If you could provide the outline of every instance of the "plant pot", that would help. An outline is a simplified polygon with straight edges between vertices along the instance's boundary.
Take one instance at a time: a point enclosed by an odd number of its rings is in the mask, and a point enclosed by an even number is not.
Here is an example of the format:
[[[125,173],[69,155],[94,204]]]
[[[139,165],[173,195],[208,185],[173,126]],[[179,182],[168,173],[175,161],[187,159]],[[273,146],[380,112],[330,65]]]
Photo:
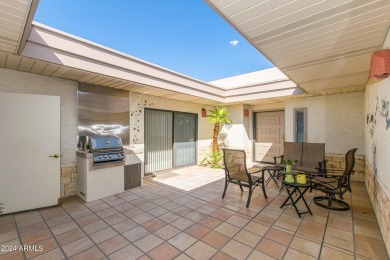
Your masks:
[[[292,165],[286,165],[286,171],[287,173],[292,171]]]

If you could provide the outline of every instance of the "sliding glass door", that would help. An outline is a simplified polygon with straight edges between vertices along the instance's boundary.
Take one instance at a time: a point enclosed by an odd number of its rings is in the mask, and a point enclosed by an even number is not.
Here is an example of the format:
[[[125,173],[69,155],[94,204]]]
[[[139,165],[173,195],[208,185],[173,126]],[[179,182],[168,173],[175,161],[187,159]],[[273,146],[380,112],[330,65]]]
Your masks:
[[[151,173],[177,167],[196,164],[196,152],[197,130],[197,114],[149,109],[145,109],[145,173]]]

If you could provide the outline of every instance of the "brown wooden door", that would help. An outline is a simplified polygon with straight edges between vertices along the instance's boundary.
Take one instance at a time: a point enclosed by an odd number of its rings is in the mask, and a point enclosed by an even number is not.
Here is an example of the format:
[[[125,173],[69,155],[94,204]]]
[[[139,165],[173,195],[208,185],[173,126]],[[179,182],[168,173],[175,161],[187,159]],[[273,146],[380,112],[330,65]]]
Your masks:
[[[273,162],[273,156],[283,155],[284,129],[285,120],[284,111],[276,111],[274,112],[262,112],[256,113],[256,130],[255,153],[255,161],[268,162]]]

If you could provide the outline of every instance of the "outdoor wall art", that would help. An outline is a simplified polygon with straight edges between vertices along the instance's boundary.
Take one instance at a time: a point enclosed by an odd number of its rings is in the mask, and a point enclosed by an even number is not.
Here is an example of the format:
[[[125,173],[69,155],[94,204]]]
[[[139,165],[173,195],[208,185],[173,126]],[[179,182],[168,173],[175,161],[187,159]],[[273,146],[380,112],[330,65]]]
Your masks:
[[[144,108],[147,107],[153,107],[154,103],[150,102],[149,103],[146,99],[142,101],[144,102],[137,103],[137,105],[134,109],[130,111],[130,117],[132,117],[132,125],[131,123],[132,134],[131,141],[132,139],[132,144],[138,144],[139,141],[140,127],[143,122],[143,120],[141,120],[143,116]]]

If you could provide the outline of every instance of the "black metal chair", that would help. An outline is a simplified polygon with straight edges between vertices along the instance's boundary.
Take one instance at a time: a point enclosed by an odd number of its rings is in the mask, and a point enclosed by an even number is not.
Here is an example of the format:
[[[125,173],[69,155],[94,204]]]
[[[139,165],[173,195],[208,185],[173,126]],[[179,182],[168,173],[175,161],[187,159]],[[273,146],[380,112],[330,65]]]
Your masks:
[[[329,209],[342,211],[350,208],[349,204],[343,201],[343,194],[348,191],[352,192],[351,191],[350,182],[350,177],[354,167],[355,161],[355,153],[358,148],[354,148],[347,152],[345,158],[346,166],[344,170],[340,170],[343,174],[337,174],[338,170],[326,171],[322,171],[322,175],[312,176],[312,188],[326,193],[326,196],[317,196],[313,198],[314,203],[319,206]],[[339,199],[335,198],[337,194],[341,198]]]
[[[251,168],[249,172],[246,166],[246,155],[244,150],[228,149],[223,149],[224,160],[225,174],[225,186],[222,198],[224,198],[226,193],[227,188],[229,183],[233,183],[240,186],[241,191],[243,191],[243,186],[249,188],[249,193],[247,202],[246,207],[250,207],[249,206],[254,188],[261,185],[265,198],[267,198],[264,182],[264,172],[260,169]],[[251,174],[262,172],[262,176],[255,176]]]

